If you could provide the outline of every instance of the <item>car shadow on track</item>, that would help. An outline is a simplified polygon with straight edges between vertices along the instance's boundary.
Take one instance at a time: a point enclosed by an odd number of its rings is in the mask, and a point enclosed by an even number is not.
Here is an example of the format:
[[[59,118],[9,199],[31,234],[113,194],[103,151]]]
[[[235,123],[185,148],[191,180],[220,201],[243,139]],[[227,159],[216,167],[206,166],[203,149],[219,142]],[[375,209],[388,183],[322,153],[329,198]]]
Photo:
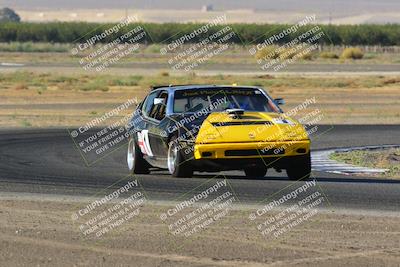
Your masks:
[[[351,176],[345,177],[333,174],[327,174],[318,172],[314,172],[311,178],[305,179],[300,180],[303,181],[309,181],[315,179],[319,182],[325,183],[323,182],[344,183],[365,183],[388,184],[400,184],[400,180],[397,180],[389,178],[365,177],[355,176]],[[213,173],[195,173],[192,178],[202,179],[221,178],[225,178],[235,180],[243,180],[266,181],[278,181],[295,182],[287,178],[285,174],[282,174],[282,176],[277,176],[273,175],[262,177],[246,177],[245,175],[235,174]],[[189,178],[175,178],[171,177],[169,173],[165,172],[156,172],[152,175],[162,176],[166,178],[181,179],[191,179]]]

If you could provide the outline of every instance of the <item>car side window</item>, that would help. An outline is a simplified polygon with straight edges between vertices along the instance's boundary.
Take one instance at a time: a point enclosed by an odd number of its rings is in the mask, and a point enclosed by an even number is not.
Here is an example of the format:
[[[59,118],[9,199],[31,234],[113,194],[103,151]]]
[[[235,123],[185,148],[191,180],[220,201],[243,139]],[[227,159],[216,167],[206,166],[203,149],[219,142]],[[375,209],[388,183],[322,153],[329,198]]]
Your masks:
[[[157,107],[155,112],[154,119],[158,120],[162,120],[165,116],[166,115],[166,111],[168,96],[168,92],[166,91],[162,91],[158,97],[160,99],[162,99],[161,103],[157,105],[154,105]]]
[[[148,117],[152,117],[151,115],[154,110],[155,106],[154,105],[154,100],[157,96],[159,92],[154,92],[150,94],[149,94],[146,99],[144,103],[142,108],[142,112],[143,116]]]

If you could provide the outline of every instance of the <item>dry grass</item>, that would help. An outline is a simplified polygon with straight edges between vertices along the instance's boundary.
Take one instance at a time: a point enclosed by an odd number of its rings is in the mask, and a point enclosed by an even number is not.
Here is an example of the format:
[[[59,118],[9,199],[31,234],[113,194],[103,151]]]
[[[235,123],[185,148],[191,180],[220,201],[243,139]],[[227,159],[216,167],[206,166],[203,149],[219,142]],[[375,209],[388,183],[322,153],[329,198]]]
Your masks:
[[[50,62],[65,63],[73,63],[79,66],[79,60],[100,47],[95,47],[77,55],[72,55],[70,50],[74,45],[67,44],[63,45],[55,44],[36,44],[24,45],[24,43],[18,44],[8,44],[0,43],[0,57],[2,62],[25,63],[46,63]],[[207,61],[207,64],[225,63],[248,64],[255,64],[256,59],[265,57],[272,52],[272,58],[276,58],[280,55],[272,51],[275,46],[270,46],[258,52],[255,57],[251,56],[249,52],[250,46],[230,45],[228,49],[222,53],[214,56]],[[149,46],[143,46],[133,53],[122,58],[119,62],[124,63],[138,62],[147,63],[166,63],[170,57],[176,56],[172,54],[164,56],[160,55],[160,49],[166,44],[154,44]],[[362,59],[350,63],[353,64],[396,64],[400,63],[400,53],[374,53],[370,52],[365,54]],[[336,51],[323,51],[320,53],[312,53],[312,63],[332,63],[349,64],[346,61],[342,62],[338,57],[342,52],[340,49]],[[310,58],[301,58],[296,62],[306,64]],[[182,50],[190,48],[185,46]]]
[[[382,174],[383,176],[400,178],[400,149],[387,149],[385,150],[374,151],[364,150],[359,150],[348,152],[344,152],[336,153],[332,154],[331,158],[339,161],[359,166],[388,169],[390,170],[384,174]]]
[[[400,77],[365,76],[353,77],[310,77],[259,75],[255,76],[235,76],[231,75],[201,76],[190,75],[186,76],[167,76],[161,73],[153,76],[143,76],[131,75],[127,76],[67,74],[63,75],[51,73],[16,72],[0,75],[0,92],[2,96],[0,100],[0,127],[42,127],[57,126],[62,127],[82,124],[115,106],[134,97],[141,99],[147,94],[150,85],[169,84],[186,84],[190,83],[207,84],[234,84],[260,86],[266,88],[272,97],[285,97],[287,105],[282,108],[287,111],[309,98],[315,97],[317,102],[315,106],[325,115],[320,123],[333,124],[389,124],[400,123],[400,98],[399,93]]]
[[[355,47],[351,47],[349,48],[345,48],[342,53],[340,57],[340,58],[345,59],[362,59],[364,55],[363,51],[359,48]]]
[[[333,59],[338,59],[339,57],[336,53],[332,52],[321,52],[319,55],[320,58]]]
[[[198,76],[192,73],[186,75],[172,76],[166,71],[161,72],[157,75],[119,75],[119,76],[108,74],[62,74],[46,72],[20,71],[5,73],[0,73],[0,90],[13,88],[17,90],[28,89],[41,89],[45,90],[51,88],[55,90],[96,91],[107,91],[115,87],[124,89],[147,88],[153,85],[167,84],[230,84],[239,83],[243,85],[263,86],[273,90],[283,88],[319,89],[344,88],[357,90],[366,88],[376,89],[385,87],[396,88],[400,87],[400,77],[396,76],[353,76],[349,77],[337,76],[318,76],[314,77],[271,75],[251,75],[247,76],[233,75]]]

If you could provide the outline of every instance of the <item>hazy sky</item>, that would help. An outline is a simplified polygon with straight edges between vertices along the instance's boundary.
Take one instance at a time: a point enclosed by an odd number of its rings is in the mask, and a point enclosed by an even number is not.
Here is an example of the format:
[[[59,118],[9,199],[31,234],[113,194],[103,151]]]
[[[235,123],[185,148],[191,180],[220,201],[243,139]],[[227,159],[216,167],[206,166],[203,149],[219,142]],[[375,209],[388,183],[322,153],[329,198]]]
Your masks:
[[[214,8],[219,10],[230,9],[257,9],[287,11],[304,11],[302,12],[316,11],[327,12],[336,10],[346,13],[358,13],[370,10],[379,11],[400,11],[400,0],[307,0],[211,0],[118,0],[114,1],[104,0],[0,0],[0,6],[5,6],[22,9],[65,8],[113,8],[117,9],[126,8],[147,8],[162,9],[166,8],[171,9],[200,9],[202,5],[212,4]]]

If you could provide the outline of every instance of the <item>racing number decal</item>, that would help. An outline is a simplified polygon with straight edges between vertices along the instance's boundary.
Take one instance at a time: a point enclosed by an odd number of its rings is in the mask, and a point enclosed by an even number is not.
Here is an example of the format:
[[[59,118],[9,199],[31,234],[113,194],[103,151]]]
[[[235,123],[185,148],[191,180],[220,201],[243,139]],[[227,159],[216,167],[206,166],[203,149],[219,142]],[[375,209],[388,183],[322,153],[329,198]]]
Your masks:
[[[153,154],[150,145],[149,141],[148,130],[142,130],[142,131],[137,133],[138,135],[138,144],[141,150],[141,151],[144,155],[153,156]]]

